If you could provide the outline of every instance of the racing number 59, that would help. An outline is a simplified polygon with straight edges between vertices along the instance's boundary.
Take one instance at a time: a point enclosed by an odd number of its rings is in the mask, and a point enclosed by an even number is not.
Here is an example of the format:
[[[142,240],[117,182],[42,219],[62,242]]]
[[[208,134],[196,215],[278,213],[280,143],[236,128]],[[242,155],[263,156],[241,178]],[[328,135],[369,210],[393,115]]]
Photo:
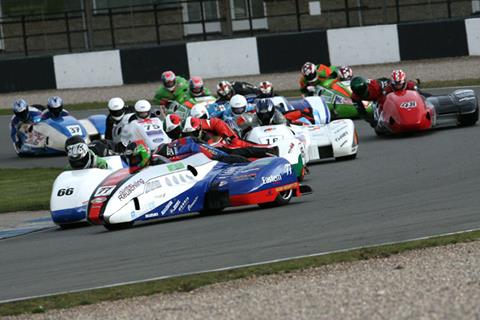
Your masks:
[[[62,196],[66,195],[68,196],[73,194],[74,188],[68,188],[66,189],[59,189],[58,193],[57,191],[57,196],[61,197]]]

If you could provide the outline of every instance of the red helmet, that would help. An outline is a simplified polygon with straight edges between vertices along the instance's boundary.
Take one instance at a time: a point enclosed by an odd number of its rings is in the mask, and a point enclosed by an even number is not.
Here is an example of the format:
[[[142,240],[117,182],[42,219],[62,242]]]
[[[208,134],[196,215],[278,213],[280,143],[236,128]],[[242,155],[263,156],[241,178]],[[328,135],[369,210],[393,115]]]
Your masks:
[[[189,81],[189,85],[190,91],[193,96],[200,96],[203,92],[204,87],[204,83],[201,77],[194,76],[196,77],[191,77],[191,79]]]
[[[314,81],[317,77],[317,72],[315,64],[314,64],[310,62],[306,62],[302,67],[301,72],[304,78],[309,82],[310,82]]]
[[[162,72],[161,81],[166,89],[169,91],[174,91],[176,86],[176,76],[174,72],[170,71],[165,71],[163,74]]]
[[[227,81],[220,81],[217,85],[217,93],[219,97],[226,98],[231,98],[234,94],[234,92],[233,87],[231,83]]]
[[[179,115],[175,114],[168,114],[165,119],[164,123],[164,127],[165,131],[170,138],[172,139],[176,139],[180,137],[182,131],[182,127],[181,124],[182,120]]]
[[[391,79],[390,79],[393,90],[396,91],[400,90],[404,90],[406,86],[406,75],[404,71],[400,69],[396,70],[393,70],[391,74]]]
[[[270,96],[273,95],[273,86],[271,82],[267,81],[263,81],[259,83],[259,88],[262,93],[262,94]]]
[[[184,127],[182,131],[183,131],[184,135],[189,136],[194,136],[198,137],[200,132],[201,126],[200,119],[189,116],[189,117],[186,118]]]

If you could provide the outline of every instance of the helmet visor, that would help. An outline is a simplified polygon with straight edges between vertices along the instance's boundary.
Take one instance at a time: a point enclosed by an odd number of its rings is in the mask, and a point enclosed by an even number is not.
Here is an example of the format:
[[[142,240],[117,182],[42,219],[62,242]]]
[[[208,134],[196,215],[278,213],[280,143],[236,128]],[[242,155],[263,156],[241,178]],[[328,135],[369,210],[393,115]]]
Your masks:
[[[243,114],[246,110],[246,107],[234,107],[236,108],[231,108],[233,114],[239,115]]]

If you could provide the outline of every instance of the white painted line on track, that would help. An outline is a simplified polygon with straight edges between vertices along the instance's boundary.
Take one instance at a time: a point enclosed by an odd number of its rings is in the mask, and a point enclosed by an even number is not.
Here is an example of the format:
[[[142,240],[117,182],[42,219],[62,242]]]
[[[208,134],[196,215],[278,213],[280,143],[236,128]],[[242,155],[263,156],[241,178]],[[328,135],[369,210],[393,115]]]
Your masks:
[[[165,276],[156,277],[140,280],[124,282],[108,285],[93,287],[82,289],[69,291],[57,292],[48,294],[24,297],[5,300],[0,300],[0,304],[5,303],[14,302],[57,295],[76,293],[84,291],[118,287],[119,286],[135,284],[172,278],[193,275],[199,275],[212,272],[219,272],[242,268],[274,263],[287,261],[306,258],[316,257],[331,254],[352,251],[361,249],[374,248],[387,245],[400,244],[410,242],[412,241],[425,240],[436,237],[455,235],[468,232],[479,231],[479,228],[465,230],[448,233],[439,234],[409,239],[397,242],[386,242],[370,246],[358,247],[354,247],[346,249],[336,250],[312,254],[307,255],[303,255],[285,258],[269,260],[253,263],[220,268],[201,271],[197,272],[183,273]]]

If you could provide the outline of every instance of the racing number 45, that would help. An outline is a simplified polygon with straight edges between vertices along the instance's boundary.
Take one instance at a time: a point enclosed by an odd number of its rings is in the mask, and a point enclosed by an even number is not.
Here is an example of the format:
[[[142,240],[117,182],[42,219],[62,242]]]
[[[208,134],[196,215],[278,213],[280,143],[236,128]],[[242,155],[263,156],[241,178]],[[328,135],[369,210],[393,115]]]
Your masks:
[[[68,196],[73,194],[74,190],[74,188],[67,188],[65,189],[59,189],[57,193],[57,196],[61,197],[65,195],[67,195]]]

